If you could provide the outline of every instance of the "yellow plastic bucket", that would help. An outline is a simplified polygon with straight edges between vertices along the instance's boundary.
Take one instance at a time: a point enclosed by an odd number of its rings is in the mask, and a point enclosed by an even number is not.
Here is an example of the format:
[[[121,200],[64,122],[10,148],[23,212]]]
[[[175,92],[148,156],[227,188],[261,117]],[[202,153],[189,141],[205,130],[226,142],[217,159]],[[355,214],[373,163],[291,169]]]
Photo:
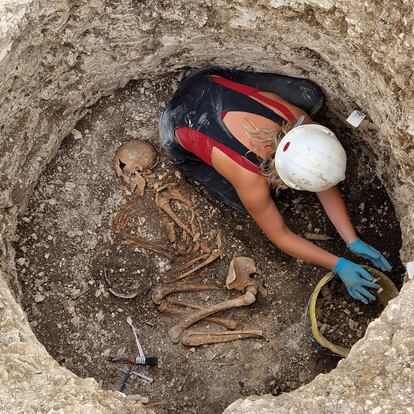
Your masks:
[[[335,277],[334,273],[330,272],[321,279],[315,288],[310,298],[308,305],[308,315],[310,322],[310,333],[312,342],[316,341],[318,345],[324,349],[330,351],[334,354],[341,357],[346,357],[350,351],[350,349],[339,346],[332,343],[322,335],[318,327],[317,321],[318,317],[316,310],[316,305],[319,294],[323,286]],[[363,266],[370,274],[379,279],[377,283],[384,289],[377,295],[385,308],[389,301],[397,297],[399,293],[397,288],[389,278],[381,272],[368,266]]]

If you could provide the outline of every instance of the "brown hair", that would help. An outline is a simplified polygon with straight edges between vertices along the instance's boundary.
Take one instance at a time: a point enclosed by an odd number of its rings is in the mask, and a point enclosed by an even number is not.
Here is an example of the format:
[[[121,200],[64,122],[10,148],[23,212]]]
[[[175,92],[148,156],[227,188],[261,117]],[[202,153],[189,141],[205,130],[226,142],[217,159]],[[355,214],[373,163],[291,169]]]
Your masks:
[[[247,136],[253,141],[264,143],[270,143],[274,152],[275,152],[278,145],[286,133],[290,131],[295,126],[293,122],[284,123],[280,129],[258,129],[255,124],[248,120],[243,121],[243,128]],[[276,192],[288,188],[288,187],[282,180],[277,172],[274,160],[274,155],[267,160],[263,160],[260,166],[269,183],[270,187],[276,190]]]

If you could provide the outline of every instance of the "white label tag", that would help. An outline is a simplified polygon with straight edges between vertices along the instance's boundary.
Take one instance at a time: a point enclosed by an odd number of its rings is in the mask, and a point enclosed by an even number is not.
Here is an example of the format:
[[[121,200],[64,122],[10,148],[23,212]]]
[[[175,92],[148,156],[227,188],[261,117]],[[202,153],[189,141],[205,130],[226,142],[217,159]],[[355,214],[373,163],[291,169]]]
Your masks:
[[[407,263],[406,262],[406,267],[408,275],[408,277],[410,280],[414,278],[414,262],[412,261]]]
[[[365,118],[366,116],[364,113],[358,110],[354,110],[348,117],[346,120],[348,123],[355,127],[358,127]]]

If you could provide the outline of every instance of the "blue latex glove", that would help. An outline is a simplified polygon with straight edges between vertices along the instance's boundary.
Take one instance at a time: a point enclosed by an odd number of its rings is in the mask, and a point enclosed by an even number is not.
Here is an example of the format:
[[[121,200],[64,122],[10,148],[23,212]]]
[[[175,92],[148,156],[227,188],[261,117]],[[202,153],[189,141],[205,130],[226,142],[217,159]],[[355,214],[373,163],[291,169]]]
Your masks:
[[[376,267],[384,271],[388,271],[392,269],[392,265],[388,261],[381,253],[371,246],[359,239],[358,239],[346,246],[355,254],[361,257],[370,261]]]
[[[366,270],[359,265],[341,257],[333,270],[333,272],[337,273],[345,285],[351,297],[364,303],[367,304],[369,300],[376,300],[376,297],[369,292],[365,287],[377,289],[381,286],[372,282],[373,278]]]

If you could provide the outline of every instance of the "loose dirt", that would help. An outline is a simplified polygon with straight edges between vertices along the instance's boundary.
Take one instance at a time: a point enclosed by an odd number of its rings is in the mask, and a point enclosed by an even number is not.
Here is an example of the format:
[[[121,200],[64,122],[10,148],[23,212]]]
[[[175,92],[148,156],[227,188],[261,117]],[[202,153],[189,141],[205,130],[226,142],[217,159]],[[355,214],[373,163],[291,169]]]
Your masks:
[[[321,334],[333,344],[347,348],[351,348],[358,340],[362,338],[369,323],[380,315],[384,307],[379,299],[370,302],[366,305],[354,300],[349,296],[345,287],[340,281],[334,280],[322,288],[321,293],[316,306],[318,310],[318,326]],[[369,289],[372,294],[376,296],[375,289]]]
[[[16,260],[24,294],[21,300],[35,334],[58,362],[82,377],[93,377],[105,388],[118,390],[124,376],[107,361],[107,356],[136,353],[135,341],[126,320],[130,315],[138,329],[144,351],[159,358],[159,367],[136,369],[154,377],[152,385],[135,378],[130,380],[125,393],[146,395],[151,403],[159,402],[157,413],[219,413],[232,401],[245,395],[287,392],[294,389],[336,366],[338,359],[318,353],[306,337],[306,306],[313,289],[326,270],[288,257],[271,244],[247,215],[237,213],[214,199],[202,188],[187,182],[164,155],[158,141],[158,117],[177,87],[181,73],[155,79],[132,82],[112,95],[101,99],[76,126],[77,132],[65,138],[57,155],[46,168],[31,198],[27,211],[21,219],[16,244]],[[237,255],[253,257],[260,269],[269,291],[269,296],[246,308],[228,311],[221,315],[237,320],[247,329],[264,329],[265,339],[253,339],[193,348],[172,344],[166,332],[178,319],[160,314],[151,300],[151,288],[156,284],[173,278],[175,266],[201,254],[201,250],[169,259],[161,255],[121,243],[121,238],[113,230],[113,219],[123,204],[131,200],[134,206],[133,217],[127,226],[130,233],[172,249],[154,201],[158,188],[172,182],[192,201],[201,225],[200,246],[203,242],[211,249],[217,248],[217,234],[221,239],[221,257],[189,278],[194,283],[216,283],[221,290],[177,295],[179,299],[207,305],[236,296],[224,288],[230,260]],[[350,128],[336,128],[337,122],[330,117],[317,119],[333,129],[344,144],[349,158],[347,181],[341,186],[354,223],[362,239],[383,252],[395,267],[390,276],[399,287],[403,271],[398,255],[401,244],[401,236],[392,205],[384,189],[374,174],[374,165],[364,148],[352,140]],[[307,232],[328,234],[333,239],[314,243],[341,256],[364,263],[349,252],[326,217],[316,197],[311,194],[287,190],[277,197],[276,202],[291,230],[300,234]],[[143,199],[129,193],[112,171],[112,159],[118,146],[133,138],[148,140],[157,148],[159,159]],[[134,299],[122,299],[111,294],[103,276],[105,268],[113,289],[124,294],[138,292]],[[197,329],[219,329],[214,325],[202,322]]]

